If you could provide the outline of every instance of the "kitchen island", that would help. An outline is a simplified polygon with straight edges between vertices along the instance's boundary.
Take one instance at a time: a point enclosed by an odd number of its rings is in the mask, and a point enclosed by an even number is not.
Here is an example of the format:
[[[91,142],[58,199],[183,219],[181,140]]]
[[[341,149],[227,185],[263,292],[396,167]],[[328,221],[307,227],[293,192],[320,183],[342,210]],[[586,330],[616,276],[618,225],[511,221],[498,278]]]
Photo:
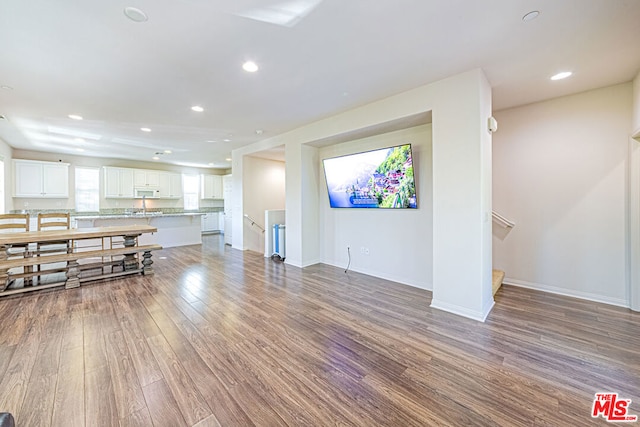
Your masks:
[[[113,226],[148,225],[156,227],[158,231],[151,235],[142,235],[139,239],[141,244],[150,244],[154,243],[162,245],[164,247],[171,247],[200,244],[202,243],[201,232],[201,217],[204,213],[170,213],[148,212],[146,213],[140,213],[116,215],[103,215],[75,216],[72,218],[76,223],[77,228]]]

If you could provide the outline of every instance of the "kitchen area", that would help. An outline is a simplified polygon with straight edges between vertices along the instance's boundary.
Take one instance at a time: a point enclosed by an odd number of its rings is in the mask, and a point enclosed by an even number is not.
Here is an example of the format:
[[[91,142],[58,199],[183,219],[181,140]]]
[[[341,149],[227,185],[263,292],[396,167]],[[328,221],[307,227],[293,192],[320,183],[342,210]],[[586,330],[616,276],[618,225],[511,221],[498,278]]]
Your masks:
[[[71,212],[71,228],[85,228],[115,226],[148,225],[157,228],[157,232],[140,236],[140,244],[156,243],[166,247],[201,244],[203,234],[222,234],[226,243],[231,241],[225,230],[231,230],[231,214],[224,209],[231,206],[231,176],[228,171],[168,168],[164,170],[135,167],[125,166],[98,165],[84,166],[84,158],[77,162],[55,162],[38,160],[12,159],[13,191],[13,213],[30,213],[30,230],[38,229],[35,220],[38,212]],[[160,168],[168,165],[153,165]]]

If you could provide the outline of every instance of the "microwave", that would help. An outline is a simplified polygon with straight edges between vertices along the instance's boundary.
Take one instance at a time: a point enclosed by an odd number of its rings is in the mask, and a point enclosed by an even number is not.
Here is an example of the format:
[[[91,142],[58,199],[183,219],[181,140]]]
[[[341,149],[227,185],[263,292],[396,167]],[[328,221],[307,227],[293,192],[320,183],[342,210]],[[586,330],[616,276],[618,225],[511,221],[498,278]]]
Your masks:
[[[144,198],[142,197],[149,198],[155,198],[156,196],[156,190],[145,188],[137,188],[135,189],[134,190],[134,197],[137,198]]]

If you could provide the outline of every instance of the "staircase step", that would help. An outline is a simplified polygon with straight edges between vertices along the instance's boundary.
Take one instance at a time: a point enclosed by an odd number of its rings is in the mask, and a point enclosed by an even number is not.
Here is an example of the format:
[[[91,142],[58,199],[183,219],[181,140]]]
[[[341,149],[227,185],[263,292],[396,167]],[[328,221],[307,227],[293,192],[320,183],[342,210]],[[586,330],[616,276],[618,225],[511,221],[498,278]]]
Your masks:
[[[505,276],[505,272],[500,270],[495,270],[494,268],[493,272],[492,283],[492,292],[494,296],[502,284],[503,281]]]

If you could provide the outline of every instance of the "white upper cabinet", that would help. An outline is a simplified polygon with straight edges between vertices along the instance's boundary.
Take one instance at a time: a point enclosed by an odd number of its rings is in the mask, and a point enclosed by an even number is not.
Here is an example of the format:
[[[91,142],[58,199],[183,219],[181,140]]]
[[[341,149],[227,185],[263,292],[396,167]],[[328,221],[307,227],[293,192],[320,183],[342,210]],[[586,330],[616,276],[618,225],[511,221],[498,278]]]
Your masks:
[[[105,185],[105,198],[134,198],[134,170],[132,169],[124,168],[104,167],[105,177],[104,181]]]
[[[134,185],[136,188],[141,187],[157,187],[160,185],[159,181],[160,173],[159,171],[147,170],[143,170],[135,169],[134,172]]]
[[[157,197],[162,198],[166,198],[177,199],[183,197],[182,180],[182,175],[175,173],[169,173],[161,172],[159,175],[159,189]]]
[[[222,176],[218,175],[201,175],[201,199],[223,199]]]
[[[14,197],[35,198],[69,198],[69,183],[68,176],[69,164],[57,162],[47,162],[24,160],[14,160]]]

